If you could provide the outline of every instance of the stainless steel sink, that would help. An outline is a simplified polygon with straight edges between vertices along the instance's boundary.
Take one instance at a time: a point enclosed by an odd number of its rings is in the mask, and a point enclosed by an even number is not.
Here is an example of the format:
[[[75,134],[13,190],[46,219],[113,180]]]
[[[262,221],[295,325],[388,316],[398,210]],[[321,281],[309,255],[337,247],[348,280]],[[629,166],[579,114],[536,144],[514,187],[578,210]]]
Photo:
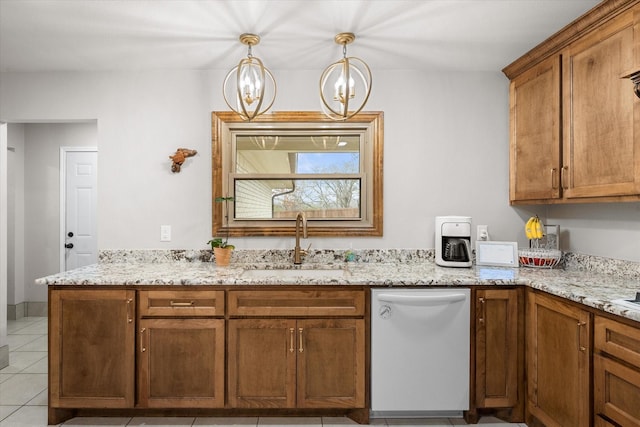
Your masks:
[[[334,268],[308,269],[250,269],[244,270],[241,276],[244,278],[285,278],[318,279],[340,279],[348,276],[349,272],[346,270]]]

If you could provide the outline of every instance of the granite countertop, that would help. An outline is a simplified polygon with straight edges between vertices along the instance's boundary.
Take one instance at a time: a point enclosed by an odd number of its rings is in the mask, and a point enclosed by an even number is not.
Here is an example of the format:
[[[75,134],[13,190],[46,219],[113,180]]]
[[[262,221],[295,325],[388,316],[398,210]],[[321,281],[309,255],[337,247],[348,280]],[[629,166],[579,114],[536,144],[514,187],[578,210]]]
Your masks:
[[[164,259],[153,262],[146,260],[128,260],[124,262],[103,262],[37,279],[35,283],[43,285],[260,285],[354,285],[400,287],[421,286],[525,285],[610,313],[640,322],[640,310],[634,310],[613,302],[617,299],[634,297],[640,290],[640,277],[590,271],[578,271],[558,269],[473,267],[469,268],[449,268],[436,266],[433,260],[423,260],[383,262],[337,262],[307,263],[297,267],[290,263],[258,263],[236,262],[227,267],[217,267],[215,263],[190,260],[169,261]]]

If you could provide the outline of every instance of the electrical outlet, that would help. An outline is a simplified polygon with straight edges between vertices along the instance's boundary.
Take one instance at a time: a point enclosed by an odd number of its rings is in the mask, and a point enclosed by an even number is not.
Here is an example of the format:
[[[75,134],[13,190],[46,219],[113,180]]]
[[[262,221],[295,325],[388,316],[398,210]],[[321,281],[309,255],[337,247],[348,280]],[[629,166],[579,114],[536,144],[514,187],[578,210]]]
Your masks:
[[[477,228],[477,240],[480,241],[487,241],[489,240],[488,227],[487,225],[478,225]]]
[[[171,226],[169,225],[161,225],[160,228],[160,241],[167,242],[171,241]]]

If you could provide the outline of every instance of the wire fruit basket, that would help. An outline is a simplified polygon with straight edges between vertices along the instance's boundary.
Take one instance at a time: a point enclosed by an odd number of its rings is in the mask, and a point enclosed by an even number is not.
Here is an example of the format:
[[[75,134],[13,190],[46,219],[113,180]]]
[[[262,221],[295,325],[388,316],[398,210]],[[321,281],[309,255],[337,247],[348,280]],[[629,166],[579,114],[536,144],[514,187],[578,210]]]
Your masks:
[[[558,264],[562,256],[561,250],[541,248],[530,248],[528,249],[522,249],[518,251],[520,265],[527,267],[544,268],[553,268]]]

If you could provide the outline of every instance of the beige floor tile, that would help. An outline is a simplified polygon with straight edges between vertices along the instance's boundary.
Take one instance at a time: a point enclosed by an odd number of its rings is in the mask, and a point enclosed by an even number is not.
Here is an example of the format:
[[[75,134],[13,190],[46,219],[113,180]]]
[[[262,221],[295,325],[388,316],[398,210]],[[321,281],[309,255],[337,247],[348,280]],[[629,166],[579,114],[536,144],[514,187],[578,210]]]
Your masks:
[[[39,406],[23,406],[0,422],[0,427],[42,427],[47,426],[47,422],[48,412],[47,407]]]
[[[47,406],[48,404],[48,389],[45,389],[28,402],[27,401],[26,405],[33,406]]]
[[[423,427],[451,427],[452,425],[449,419],[443,418],[402,418],[398,419],[387,419],[387,426],[400,426]]]
[[[1,370],[0,369],[0,373],[18,373],[22,371],[26,368],[43,359],[47,358],[47,352],[15,352],[13,351],[9,353],[9,365]]]
[[[44,352],[45,356],[45,357],[44,357],[33,364],[27,367],[20,372],[22,373],[44,373],[44,374],[48,373],[48,358]]]
[[[42,335],[48,333],[48,324],[45,322],[35,322],[26,326],[17,332],[21,335]]]
[[[12,377],[16,373],[0,373],[0,383],[1,383],[7,380]]]
[[[304,426],[306,427],[311,426],[322,427],[322,417],[260,417],[258,422],[258,426],[284,426],[291,427]]]
[[[46,335],[43,336],[40,336],[32,341],[12,351],[22,352],[27,351],[35,351],[48,352],[48,340]]]
[[[47,374],[17,374],[6,381],[0,384],[0,400],[3,404],[10,405],[23,405],[30,401],[47,388]]]
[[[0,405],[0,421],[4,419],[14,412],[20,408],[20,406],[16,405]]]
[[[14,352],[23,346],[39,338],[41,336],[30,334],[9,334],[7,337],[7,343],[9,346],[9,351]]]
[[[255,427],[258,423],[258,417],[200,417],[195,420],[193,425],[196,426],[246,426],[248,427],[251,426]]]
[[[122,427],[127,425],[131,419],[130,417],[77,417],[63,423],[62,426],[81,426],[90,427],[113,426],[117,426]]]
[[[333,427],[352,426],[356,426],[360,424],[351,419],[347,417],[322,417],[322,427]]]
[[[153,426],[157,427],[180,426],[191,426],[196,419],[193,417],[134,417],[126,426]]]

